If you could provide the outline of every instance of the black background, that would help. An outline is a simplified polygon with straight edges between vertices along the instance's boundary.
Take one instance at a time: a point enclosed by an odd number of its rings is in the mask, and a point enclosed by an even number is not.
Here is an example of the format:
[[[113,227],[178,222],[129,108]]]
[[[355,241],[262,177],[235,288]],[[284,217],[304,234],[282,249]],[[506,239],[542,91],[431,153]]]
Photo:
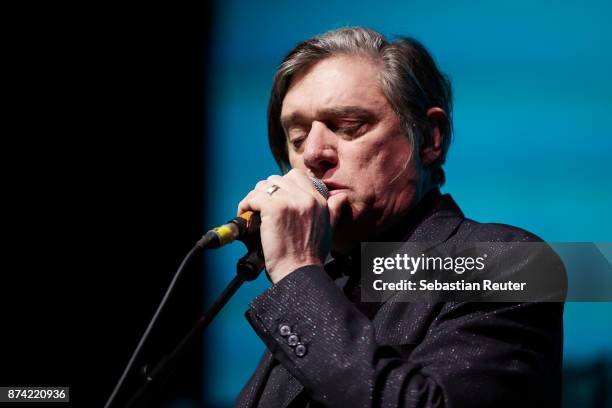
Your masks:
[[[203,232],[204,169],[202,156],[206,145],[204,131],[206,56],[211,7],[203,3],[101,2],[38,2],[3,9],[1,14],[6,30],[4,55],[3,186],[3,261],[1,287],[1,313],[0,386],[71,386],[71,406],[103,406],[180,261]],[[167,312],[146,351],[143,361],[155,361],[181,338],[202,311],[201,259],[196,260],[181,282]],[[201,347],[194,347],[165,391],[165,399],[199,400],[203,381]]]

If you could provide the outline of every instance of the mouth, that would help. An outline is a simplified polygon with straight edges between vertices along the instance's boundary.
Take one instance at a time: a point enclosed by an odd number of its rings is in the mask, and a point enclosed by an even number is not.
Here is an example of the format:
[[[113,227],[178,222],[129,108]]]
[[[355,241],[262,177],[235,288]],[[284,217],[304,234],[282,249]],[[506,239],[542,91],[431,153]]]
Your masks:
[[[330,181],[325,181],[326,180],[323,181],[327,188],[328,188],[329,194],[331,196],[343,190],[346,190],[347,188],[346,186]]]

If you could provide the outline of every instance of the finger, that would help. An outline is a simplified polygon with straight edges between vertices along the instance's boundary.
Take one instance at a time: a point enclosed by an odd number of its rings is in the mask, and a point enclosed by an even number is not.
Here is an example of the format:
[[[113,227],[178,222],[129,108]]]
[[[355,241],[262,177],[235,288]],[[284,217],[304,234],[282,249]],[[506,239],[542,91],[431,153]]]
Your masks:
[[[312,194],[319,194],[317,190],[315,189],[311,179],[307,173],[302,170],[298,169],[293,169],[285,175],[285,178],[292,181],[298,186],[304,190]]]
[[[342,210],[346,209],[350,210],[350,206],[348,194],[340,192],[330,197],[327,202],[330,215],[330,221],[332,228],[335,228],[342,215]]]
[[[293,196],[293,195],[303,193],[302,189],[298,186],[291,180],[287,179],[286,176],[272,175],[267,178],[269,185],[276,185],[285,192]]]
[[[260,180],[256,185],[254,189],[260,192],[265,193],[271,196],[276,194],[277,191],[281,189],[281,187],[275,183],[272,182],[268,180]],[[270,189],[275,186],[276,186],[276,188],[272,190]],[[270,178],[271,177],[275,177],[270,175],[269,180]],[[274,176],[276,177],[280,177],[281,176]],[[285,189],[285,191],[287,187],[286,185]]]
[[[266,180],[261,180],[259,181],[258,181],[254,188],[254,190],[265,192],[268,187],[270,187],[270,183]]]
[[[270,200],[270,196],[263,192],[257,190],[253,190],[248,193],[243,200],[239,203],[237,211],[238,216],[247,211],[259,212],[261,213],[267,210],[275,204],[273,200]]]
[[[274,193],[275,199],[282,199],[288,204],[295,207],[304,209],[309,208],[322,207],[326,206],[325,201],[318,201],[314,194],[305,190],[302,186],[298,186],[294,181],[290,179],[286,175],[282,177],[278,176],[270,176],[268,179],[270,183],[279,186],[279,189]],[[313,188],[311,185],[307,187]]]
[[[320,205],[325,205],[326,200],[316,189],[313,184],[310,178],[304,171],[297,169],[293,169],[285,175],[282,179],[291,183],[292,184],[290,192],[296,193],[299,191],[295,189],[297,189],[306,193],[315,198]],[[270,177],[269,180],[276,182],[282,182],[276,178]]]

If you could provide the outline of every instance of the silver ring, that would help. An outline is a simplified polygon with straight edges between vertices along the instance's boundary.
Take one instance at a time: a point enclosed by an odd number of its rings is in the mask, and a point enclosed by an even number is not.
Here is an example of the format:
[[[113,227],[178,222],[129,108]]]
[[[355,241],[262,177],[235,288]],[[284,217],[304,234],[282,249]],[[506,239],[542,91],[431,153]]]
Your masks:
[[[273,193],[277,191],[280,187],[274,184],[273,185],[266,189],[266,193],[270,196],[272,196]]]

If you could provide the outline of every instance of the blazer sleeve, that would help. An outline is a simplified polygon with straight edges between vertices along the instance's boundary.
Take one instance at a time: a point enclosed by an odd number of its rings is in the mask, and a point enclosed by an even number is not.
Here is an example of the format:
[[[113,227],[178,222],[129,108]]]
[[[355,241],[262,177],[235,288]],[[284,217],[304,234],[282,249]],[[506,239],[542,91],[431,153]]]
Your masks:
[[[302,385],[312,400],[329,407],[442,407],[559,406],[563,303],[439,303],[430,308],[429,327],[418,342],[388,345],[377,343],[374,324],[352,304],[320,266],[306,266],[296,270],[252,301],[246,316],[252,326],[274,356]],[[409,305],[397,303],[388,307],[410,309]]]

